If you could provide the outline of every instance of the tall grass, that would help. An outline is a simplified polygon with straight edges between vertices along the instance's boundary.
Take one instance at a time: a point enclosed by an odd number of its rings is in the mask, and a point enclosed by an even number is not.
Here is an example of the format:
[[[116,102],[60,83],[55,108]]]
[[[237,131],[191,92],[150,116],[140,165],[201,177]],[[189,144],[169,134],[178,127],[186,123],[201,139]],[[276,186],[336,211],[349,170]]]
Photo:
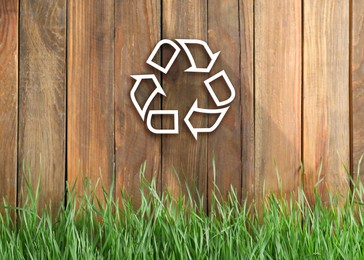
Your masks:
[[[230,193],[228,200],[221,201],[214,191],[210,213],[206,215],[201,202],[195,202],[187,196],[174,199],[168,193],[158,194],[154,180],[150,183],[141,177],[143,183],[141,191],[141,206],[135,210],[125,194],[118,201],[105,191],[102,202],[87,191],[82,198],[76,198],[71,189],[69,198],[63,207],[59,209],[58,215],[53,217],[45,211],[40,216],[37,212],[37,188],[34,193],[28,183],[27,199],[23,208],[5,207],[7,215],[0,217],[0,259],[181,259],[356,259],[364,257],[363,196],[363,186],[360,182],[352,180],[355,189],[346,199],[345,205],[338,205],[333,195],[330,205],[323,205],[318,194],[314,205],[309,205],[303,192],[299,191],[297,200],[279,199],[273,195],[268,197],[263,206],[263,215],[261,220],[255,213],[255,207],[239,200],[234,192]],[[11,212],[17,210],[17,222],[12,222]],[[90,188],[90,184],[86,183],[86,187]]]

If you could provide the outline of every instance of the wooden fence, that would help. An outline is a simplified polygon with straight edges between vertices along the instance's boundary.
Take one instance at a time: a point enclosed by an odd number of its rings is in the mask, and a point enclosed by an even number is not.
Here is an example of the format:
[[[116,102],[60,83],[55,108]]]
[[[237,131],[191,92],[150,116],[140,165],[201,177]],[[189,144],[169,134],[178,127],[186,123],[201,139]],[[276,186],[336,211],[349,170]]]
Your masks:
[[[310,199],[321,170],[319,190],[326,199],[328,190],[345,193],[350,187],[343,163],[353,172],[357,172],[357,163],[364,149],[364,1],[358,0],[148,0],[56,0],[52,1],[32,0],[0,0],[0,197],[6,197],[11,205],[22,204],[21,190],[25,187],[24,172],[30,171],[30,181],[34,186],[40,180],[40,204],[58,205],[65,196],[65,182],[73,183],[77,180],[76,190],[82,191],[82,178],[87,175],[94,183],[101,175],[103,184],[108,188],[114,183],[116,192],[123,188],[132,195],[134,203],[139,204],[139,167],[146,160],[147,166],[146,175],[149,180],[154,176],[159,190],[169,189],[174,195],[184,190],[176,177],[195,185],[206,200],[210,199],[214,180],[225,197],[232,184],[240,197],[261,198],[264,190],[278,192],[277,168],[279,172],[281,187],[284,192],[294,192],[302,184]],[[205,40],[213,51],[222,51],[212,73],[224,69],[231,79],[237,95],[219,128],[211,134],[201,134],[196,141],[181,119],[179,135],[154,135],[150,133],[132,105],[129,95],[133,83],[132,74],[155,73],[169,97],[160,97],[152,103],[152,108],[179,109],[181,115],[186,114],[193,101],[199,97],[199,107],[210,107],[212,102],[202,84],[207,75],[183,73],[189,64],[186,56],[178,59],[168,74],[163,75],[144,63],[158,40],[184,38]],[[167,62],[172,50],[164,49],[157,54],[156,62]],[[171,118],[163,117],[153,124],[166,128],[172,124]],[[207,126],[213,120],[200,115],[194,121],[201,126]],[[202,51],[195,54],[198,63],[206,60]],[[149,93],[146,88],[138,93],[144,99]],[[212,162],[213,154],[216,162],[215,177]],[[302,160],[304,167],[303,175],[299,174]]]

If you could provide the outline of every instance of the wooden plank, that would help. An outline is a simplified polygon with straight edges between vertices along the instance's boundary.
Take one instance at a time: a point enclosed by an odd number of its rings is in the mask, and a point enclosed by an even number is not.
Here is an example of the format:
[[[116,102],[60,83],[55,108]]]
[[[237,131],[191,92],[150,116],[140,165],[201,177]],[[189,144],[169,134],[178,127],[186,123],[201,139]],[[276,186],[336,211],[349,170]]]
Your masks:
[[[16,206],[17,174],[17,131],[18,83],[18,1],[12,0],[0,0],[0,88],[0,172],[1,176],[0,187],[0,208],[3,204],[3,198],[7,199],[9,205]]]
[[[77,180],[76,189],[79,193],[83,193],[83,185],[82,181],[86,176],[93,186],[100,180],[95,194],[102,200],[103,196],[101,186],[103,185],[106,190],[110,189],[113,179],[114,145],[114,54],[114,1],[110,0],[102,1],[83,1],[71,0],[68,4],[68,120],[68,181],[71,186]]]
[[[261,199],[264,192],[268,194],[272,192],[285,194],[297,191],[300,182],[299,171],[301,156],[301,2],[288,0],[262,1],[255,1],[255,134],[255,196]],[[276,172],[277,168],[279,172],[279,179]]]
[[[19,66],[19,140],[18,161],[19,187],[26,191],[24,176],[28,176],[34,190],[39,180],[40,186],[39,208],[41,209],[51,202],[53,212],[57,211],[64,195],[65,167],[65,153],[66,77],[66,0],[58,0],[53,2],[35,1],[20,1],[20,43],[19,53],[20,57]],[[23,168],[30,169],[30,176],[24,174]],[[24,202],[20,189],[19,200],[20,205]]]
[[[224,199],[228,200],[228,192],[233,188],[236,192],[236,197],[241,198],[241,187],[242,164],[241,147],[242,149],[241,135],[240,86],[240,61],[239,57],[240,53],[239,24],[239,2],[234,0],[214,0],[208,2],[208,43],[213,52],[221,51],[217,61],[210,73],[211,76],[222,70],[226,72],[235,89],[236,96],[231,104],[227,113],[220,126],[212,133],[208,134],[208,185],[209,201],[211,201],[211,193],[215,188],[214,183],[218,187],[219,191]],[[215,86],[214,91],[219,98],[227,97],[230,95],[227,85],[216,83],[220,86]],[[212,150],[214,153],[216,168],[216,172],[214,173],[212,158]],[[217,108],[212,99],[208,99],[209,107],[213,108]],[[208,124],[212,125],[214,121]]]
[[[242,163],[242,199],[244,200],[248,198],[251,201],[254,197],[254,166],[255,168],[254,159],[255,159],[254,152],[254,142],[255,144],[254,132],[254,65],[254,0],[240,0],[239,4],[240,30],[240,55],[241,59],[240,64],[240,70],[241,80],[240,84],[241,88],[240,94],[241,98],[241,120]]]
[[[173,196],[178,196],[182,191],[186,195],[185,182],[187,182],[192,193],[197,189],[200,195],[206,197],[207,179],[207,134],[200,134],[196,142],[194,138],[183,121],[183,119],[195,100],[198,99],[198,106],[204,108],[207,106],[207,92],[203,85],[203,81],[207,77],[198,73],[185,73],[184,70],[191,66],[186,56],[182,50],[179,56],[175,63],[171,68],[167,75],[163,75],[163,87],[167,94],[167,98],[162,98],[162,105],[163,109],[179,109],[179,125],[180,127],[178,135],[164,135],[162,138],[162,184],[163,190],[168,189]],[[163,38],[174,39],[179,39],[179,38],[207,40],[207,1],[169,1],[165,0],[163,3],[162,18]],[[206,127],[208,118],[198,115],[194,123],[200,127]],[[162,125],[164,129],[173,128],[173,123],[172,118],[162,118]],[[163,49],[162,60],[166,63],[171,55],[170,49]],[[197,64],[204,63],[205,57],[203,53],[197,53],[195,59]],[[179,177],[181,184],[177,181]],[[196,192],[193,196],[196,198]]]
[[[145,63],[154,47],[160,39],[160,1],[156,0],[134,1],[130,0],[126,1],[120,0],[116,0],[116,17],[115,26],[116,30],[115,55],[115,128],[116,154],[116,191],[118,194],[121,188],[129,194],[135,206],[140,205],[140,181],[139,170],[142,163],[146,160],[147,168],[145,176],[150,182],[154,176],[157,182],[157,189],[160,190],[160,173],[161,147],[161,136],[152,134],[140,117],[133,105],[130,98],[130,91],[135,81],[129,76],[136,74],[150,74],[154,73],[160,81],[160,73]],[[138,91],[138,96],[145,100],[147,99],[149,94],[148,89],[141,87]],[[158,95],[150,106],[150,109],[160,109],[160,98]],[[157,56],[157,62],[160,62],[160,56]],[[160,128],[160,122],[157,122],[158,128]]]
[[[304,102],[304,115],[303,119],[304,133],[304,165],[305,169],[304,180],[305,191],[311,203],[314,199],[313,189],[318,181],[320,164],[322,163],[321,177],[323,181],[317,188],[324,201],[328,200],[328,190],[345,195],[349,187],[346,174],[342,162],[349,168],[349,1],[343,0],[325,0],[321,1],[305,0],[304,5]]]
[[[352,37],[351,41],[352,55],[351,65],[352,87],[352,104],[353,150],[352,160],[353,164],[353,173],[355,178],[357,177],[358,167],[358,163],[361,157],[364,153],[364,103],[364,14],[364,2],[355,0],[352,3]],[[361,170],[360,174],[361,180],[364,181],[364,170]],[[364,162],[361,166],[361,169],[364,167]]]

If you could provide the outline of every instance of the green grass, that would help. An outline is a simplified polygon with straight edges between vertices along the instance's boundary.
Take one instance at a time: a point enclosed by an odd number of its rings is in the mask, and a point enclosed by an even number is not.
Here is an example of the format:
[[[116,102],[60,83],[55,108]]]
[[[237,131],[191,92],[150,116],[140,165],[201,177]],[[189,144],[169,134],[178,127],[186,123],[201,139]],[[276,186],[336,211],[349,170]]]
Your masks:
[[[53,221],[51,216],[45,212],[41,215],[37,215],[37,191],[33,193],[30,185],[26,205],[22,208],[6,207],[7,215],[0,218],[0,259],[180,259],[364,259],[364,234],[363,185],[353,181],[355,192],[347,196],[345,205],[338,206],[334,195],[329,205],[323,206],[318,195],[316,205],[309,206],[304,194],[300,190],[297,201],[285,200],[271,196],[265,201],[262,218],[257,217],[255,208],[240,202],[232,191],[227,201],[219,201],[214,193],[211,211],[208,215],[204,212],[202,203],[195,203],[187,196],[175,200],[167,193],[157,194],[154,182],[148,183],[142,178],[143,186],[141,190],[142,200],[140,208],[134,210],[126,195],[117,202],[105,192],[104,205],[91,194],[78,199],[70,195],[68,200]],[[17,209],[17,223],[11,222],[10,213]]]

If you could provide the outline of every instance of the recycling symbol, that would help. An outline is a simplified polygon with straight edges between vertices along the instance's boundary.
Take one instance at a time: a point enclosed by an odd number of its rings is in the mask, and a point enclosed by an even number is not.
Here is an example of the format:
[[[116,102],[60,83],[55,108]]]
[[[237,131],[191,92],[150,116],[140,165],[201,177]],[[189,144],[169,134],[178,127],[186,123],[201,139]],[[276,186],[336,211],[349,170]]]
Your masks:
[[[173,41],[168,39],[163,39],[157,43],[146,62],[149,65],[165,74],[167,74],[169,70],[178,56],[181,50],[180,46],[186,54],[191,66],[184,72],[191,73],[209,73],[217,59],[221,51],[213,53],[206,42],[196,39],[176,39],[177,44]],[[187,114],[184,118],[184,121],[187,126],[196,140],[198,133],[207,133],[212,132],[218,127],[229,108],[229,105],[235,97],[235,90],[225,71],[222,70],[204,81],[204,84],[212,98],[215,104],[219,108],[213,109],[202,108],[198,107],[198,99],[195,100]],[[147,127],[153,134],[179,134],[178,115],[178,110],[148,110],[149,106],[158,93],[159,95],[167,96],[157,78],[154,74],[142,74],[140,75],[131,75],[135,82],[131,90],[130,95],[132,102],[144,122],[146,120]],[[205,128],[196,128],[191,124],[190,119],[194,112],[205,114],[217,114],[219,115],[216,121],[212,126]],[[206,68],[197,67],[196,63],[188,47],[189,44],[195,44],[202,45],[210,58],[210,61]],[[155,88],[143,106],[139,105],[136,99],[135,93],[143,80],[151,80],[154,84]],[[173,115],[174,126],[173,129],[155,129],[152,125],[152,117],[155,115]],[[169,45],[175,50],[165,67],[154,62],[153,60],[158,51],[164,45]],[[221,77],[223,78],[230,92],[230,96],[224,100],[219,99],[211,87],[211,83]]]

